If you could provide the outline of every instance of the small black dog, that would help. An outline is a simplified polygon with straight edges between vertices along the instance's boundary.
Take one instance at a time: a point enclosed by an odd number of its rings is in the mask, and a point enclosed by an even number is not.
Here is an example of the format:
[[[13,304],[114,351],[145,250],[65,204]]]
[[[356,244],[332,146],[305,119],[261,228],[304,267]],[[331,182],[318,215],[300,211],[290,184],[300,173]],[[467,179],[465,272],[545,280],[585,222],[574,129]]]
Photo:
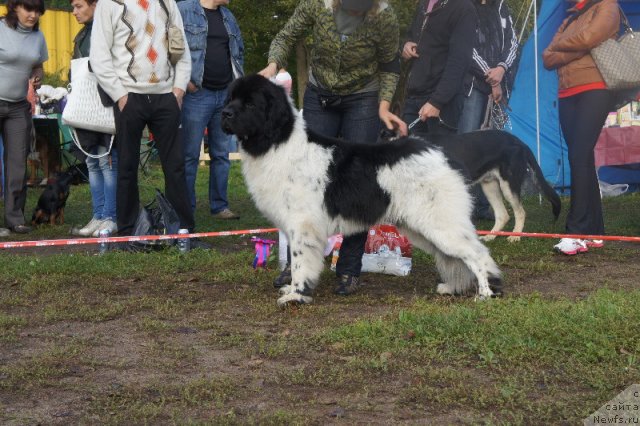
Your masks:
[[[52,225],[57,224],[64,224],[64,210],[69,193],[70,183],[74,177],[74,172],[67,171],[58,173],[55,179],[51,179],[43,192],[39,198],[37,205],[32,216],[32,225],[36,225],[48,223]]]

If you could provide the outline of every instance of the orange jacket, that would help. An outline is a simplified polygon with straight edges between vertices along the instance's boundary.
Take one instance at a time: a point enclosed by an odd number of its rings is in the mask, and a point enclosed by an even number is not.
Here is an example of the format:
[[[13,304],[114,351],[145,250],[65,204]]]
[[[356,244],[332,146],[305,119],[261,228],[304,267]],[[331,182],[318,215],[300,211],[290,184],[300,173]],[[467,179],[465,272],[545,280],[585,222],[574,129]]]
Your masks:
[[[543,61],[546,69],[557,69],[560,90],[582,85],[604,81],[589,51],[609,38],[613,38],[617,35],[620,25],[620,15],[617,0],[602,0],[591,7],[567,26],[569,18],[565,19],[549,45],[543,52]],[[577,12],[576,7],[568,12]],[[588,2],[584,7],[589,7]]]

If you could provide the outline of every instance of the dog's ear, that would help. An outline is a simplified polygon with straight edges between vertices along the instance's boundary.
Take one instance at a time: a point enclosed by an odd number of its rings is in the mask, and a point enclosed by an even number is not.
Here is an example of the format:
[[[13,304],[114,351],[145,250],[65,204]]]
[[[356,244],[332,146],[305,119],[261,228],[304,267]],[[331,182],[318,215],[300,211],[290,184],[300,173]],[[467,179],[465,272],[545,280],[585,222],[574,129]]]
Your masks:
[[[264,136],[273,144],[278,144],[286,141],[290,137],[295,120],[293,109],[284,88],[268,81],[268,88],[265,92],[266,108],[266,121],[264,129]]]

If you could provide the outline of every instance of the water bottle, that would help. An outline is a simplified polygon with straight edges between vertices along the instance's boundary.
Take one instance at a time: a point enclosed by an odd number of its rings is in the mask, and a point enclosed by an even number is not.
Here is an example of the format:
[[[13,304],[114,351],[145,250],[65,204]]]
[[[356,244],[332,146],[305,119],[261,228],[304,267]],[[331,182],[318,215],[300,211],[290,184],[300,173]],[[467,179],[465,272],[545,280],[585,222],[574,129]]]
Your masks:
[[[178,248],[180,253],[186,253],[189,251],[190,247],[190,240],[187,238],[178,238],[177,241]],[[178,234],[189,234],[189,233],[188,229],[181,228],[183,229],[179,229]]]
[[[104,254],[108,251],[109,251],[109,243],[105,241],[101,241],[99,244],[99,254],[103,255]],[[99,231],[99,238],[109,238],[111,233],[109,229],[103,229]]]

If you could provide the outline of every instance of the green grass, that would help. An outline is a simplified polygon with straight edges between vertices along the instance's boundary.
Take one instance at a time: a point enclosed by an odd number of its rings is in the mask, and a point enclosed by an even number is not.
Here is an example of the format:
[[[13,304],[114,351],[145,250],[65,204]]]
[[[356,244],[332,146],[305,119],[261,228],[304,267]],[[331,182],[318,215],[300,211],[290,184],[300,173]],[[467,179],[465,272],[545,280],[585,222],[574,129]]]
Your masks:
[[[195,250],[183,256],[175,249],[149,253],[111,252],[99,257],[94,246],[0,252],[0,423],[163,424],[316,424],[346,421],[362,423],[435,423],[539,424],[576,423],[629,385],[640,382],[640,341],[637,330],[640,323],[640,291],[631,275],[638,273],[636,246],[607,244],[604,249],[573,258],[560,257],[550,250],[555,240],[527,239],[512,245],[501,237],[487,245],[504,272],[509,297],[479,303],[472,300],[437,297],[433,292],[436,279],[432,258],[419,251],[414,251],[414,272],[408,277],[366,276],[367,285],[355,295],[344,299],[331,294],[333,274],[323,272],[314,305],[278,310],[271,282],[277,273],[274,258],[266,271],[251,269],[254,252],[249,236],[213,238],[214,251]],[[233,164],[230,181],[230,206],[242,216],[239,221],[215,221],[207,209],[207,169],[201,167],[197,184],[198,201],[196,220],[199,231],[272,227],[254,207],[244,187],[238,163]],[[634,212],[640,211],[640,195],[632,194],[603,200],[608,234],[640,235],[640,222]],[[73,186],[66,210],[67,225],[39,228],[21,239],[67,238],[71,225],[84,225],[91,215],[88,185]],[[563,198],[563,216],[553,223],[548,205],[528,196],[526,231],[562,232],[569,199]],[[157,164],[152,166],[149,175],[140,175],[141,201],[150,201],[163,180]],[[27,210],[33,208],[40,191],[29,188]]]

